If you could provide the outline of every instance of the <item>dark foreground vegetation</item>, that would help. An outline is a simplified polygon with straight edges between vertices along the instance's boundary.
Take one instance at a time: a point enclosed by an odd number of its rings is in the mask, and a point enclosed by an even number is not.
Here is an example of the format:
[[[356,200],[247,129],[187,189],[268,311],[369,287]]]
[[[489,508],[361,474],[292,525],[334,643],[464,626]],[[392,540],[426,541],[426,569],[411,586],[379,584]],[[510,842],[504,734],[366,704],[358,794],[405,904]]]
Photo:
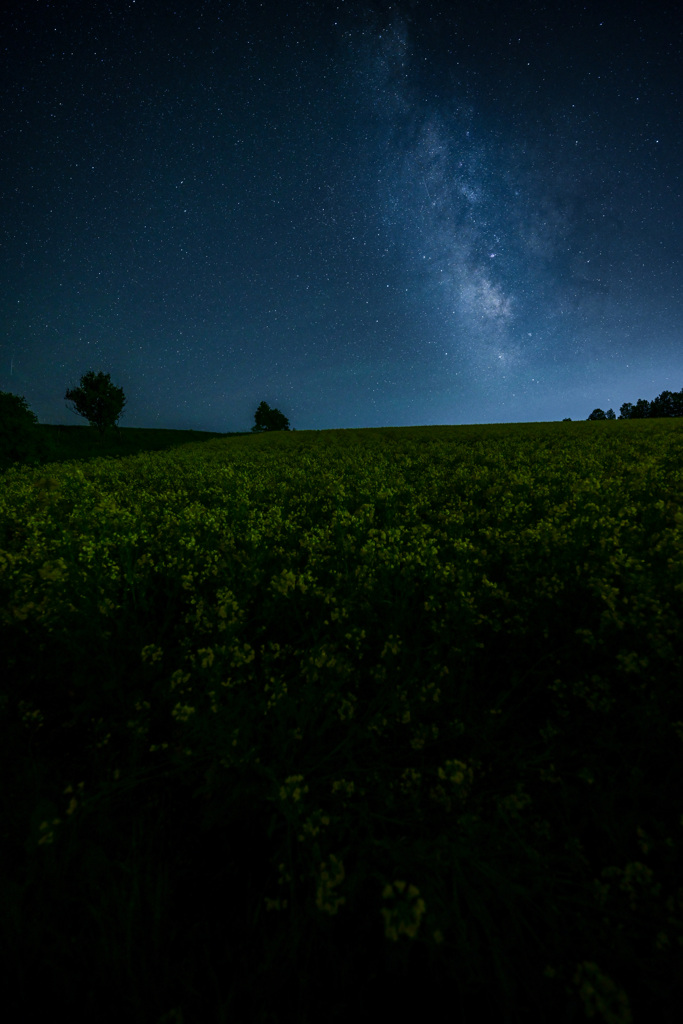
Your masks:
[[[120,1021],[129,1024],[313,1024],[367,1019],[632,1024],[678,1021],[683,993],[683,779],[683,425],[680,420],[250,434],[170,447],[173,432],[123,430],[97,458],[86,426],[62,434],[62,464],[14,465],[0,477],[0,770],[2,1006],[8,1020]]]
[[[34,465],[97,458],[120,458],[145,452],[163,451],[185,444],[232,436],[251,436],[247,433],[225,433],[185,430],[127,427],[109,431],[104,436],[94,427],[79,424],[71,425],[37,424],[38,442],[32,454],[20,461]]]

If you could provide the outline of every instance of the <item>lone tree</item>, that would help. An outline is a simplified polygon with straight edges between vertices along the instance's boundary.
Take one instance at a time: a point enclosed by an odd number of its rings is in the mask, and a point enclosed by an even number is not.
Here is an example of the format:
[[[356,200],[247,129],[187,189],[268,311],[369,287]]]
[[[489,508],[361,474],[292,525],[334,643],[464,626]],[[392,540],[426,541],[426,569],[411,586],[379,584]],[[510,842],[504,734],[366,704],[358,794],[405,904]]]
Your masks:
[[[251,428],[253,432],[285,430],[290,430],[289,421],[280,411],[274,408],[272,410],[266,402],[261,402],[254,415],[255,425]]]
[[[66,390],[65,399],[72,402],[77,413],[87,418],[91,426],[96,426],[101,436],[109,426],[116,426],[126,401],[123,390],[111,384],[110,375],[99,372],[90,371],[81,377],[79,388]]]

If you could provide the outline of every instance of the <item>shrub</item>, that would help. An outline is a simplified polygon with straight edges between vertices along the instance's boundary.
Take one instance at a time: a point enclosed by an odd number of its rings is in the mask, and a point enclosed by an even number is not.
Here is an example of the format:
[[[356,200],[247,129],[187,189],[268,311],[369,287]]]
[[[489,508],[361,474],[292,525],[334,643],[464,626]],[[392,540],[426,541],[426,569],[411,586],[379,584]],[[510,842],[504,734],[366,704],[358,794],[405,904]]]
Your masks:
[[[49,440],[40,433],[37,417],[29,408],[24,397],[5,392],[0,392],[0,470],[4,470],[14,463],[28,461],[39,462],[50,453]]]

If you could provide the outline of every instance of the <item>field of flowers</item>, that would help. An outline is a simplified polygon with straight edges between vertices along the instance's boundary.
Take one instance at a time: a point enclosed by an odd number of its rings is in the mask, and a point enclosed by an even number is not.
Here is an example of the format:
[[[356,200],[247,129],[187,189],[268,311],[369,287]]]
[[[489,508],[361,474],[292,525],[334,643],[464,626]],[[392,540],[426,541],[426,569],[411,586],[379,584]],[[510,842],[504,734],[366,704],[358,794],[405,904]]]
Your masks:
[[[472,1022],[491,1011],[502,1021],[672,1022],[683,995],[683,421],[661,420],[287,432],[213,440],[130,457],[13,468],[0,477],[0,724],[2,855],[0,940],[17,1007],[37,1002],[90,1019],[162,1024],[346,1021],[371,1006],[433,1019],[446,997],[455,1021]],[[116,984],[103,1010],[101,991]]]

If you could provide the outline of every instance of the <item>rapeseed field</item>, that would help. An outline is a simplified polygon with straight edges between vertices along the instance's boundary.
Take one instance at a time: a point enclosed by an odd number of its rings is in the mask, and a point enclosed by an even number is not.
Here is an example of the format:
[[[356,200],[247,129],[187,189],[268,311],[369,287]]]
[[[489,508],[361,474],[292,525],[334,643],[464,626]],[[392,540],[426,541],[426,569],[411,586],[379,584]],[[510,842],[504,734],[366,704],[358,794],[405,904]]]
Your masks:
[[[683,421],[633,421],[287,432],[217,439],[160,452],[10,469],[0,477],[1,758],[3,1005],[71,1013],[71,1018],[163,1024],[348,1021],[371,1010],[395,1018],[473,1022],[492,1011],[502,1021],[672,1022],[683,993]]]

